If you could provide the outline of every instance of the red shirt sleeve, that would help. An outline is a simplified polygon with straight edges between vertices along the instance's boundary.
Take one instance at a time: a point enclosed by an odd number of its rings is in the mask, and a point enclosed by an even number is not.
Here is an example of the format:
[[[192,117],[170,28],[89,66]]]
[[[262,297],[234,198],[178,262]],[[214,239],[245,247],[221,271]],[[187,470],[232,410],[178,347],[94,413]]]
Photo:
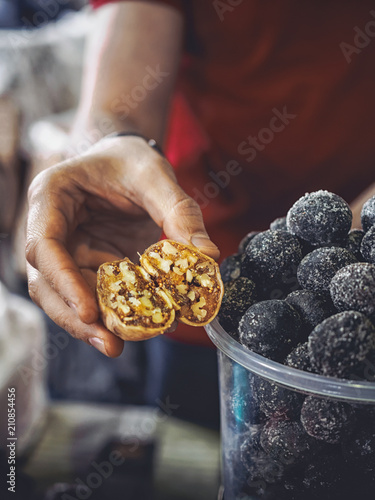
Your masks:
[[[145,0],[149,2],[151,1],[155,3],[162,3],[176,8],[182,11],[183,11],[183,0]],[[90,4],[94,9],[98,8],[103,5],[116,2],[123,1],[145,1],[143,0],[90,0]]]

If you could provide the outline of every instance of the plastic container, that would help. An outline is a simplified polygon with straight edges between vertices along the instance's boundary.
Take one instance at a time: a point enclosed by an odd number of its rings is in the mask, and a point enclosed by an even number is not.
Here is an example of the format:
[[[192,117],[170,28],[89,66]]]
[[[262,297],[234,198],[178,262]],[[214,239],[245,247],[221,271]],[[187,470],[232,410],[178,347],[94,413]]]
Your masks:
[[[271,500],[352,500],[356,498],[371,500],[375,499],[375,367],[369,364],[366,375],[367,382],[348,381],[317,375],[290,368],[251,352],[226,333],[217,320],[206,326],[207,333],[218,349],[220,379],[222,432],[222,477],[225,500],[256,500],[265,498]],[[320,399],[323,408],[333,407],[336,415],[305,410],[305,426],[317,421],[318,430],[314,431],[320,433],[323,425],[325,440],[308,436],[301,422],[301,407],[308,396]]]

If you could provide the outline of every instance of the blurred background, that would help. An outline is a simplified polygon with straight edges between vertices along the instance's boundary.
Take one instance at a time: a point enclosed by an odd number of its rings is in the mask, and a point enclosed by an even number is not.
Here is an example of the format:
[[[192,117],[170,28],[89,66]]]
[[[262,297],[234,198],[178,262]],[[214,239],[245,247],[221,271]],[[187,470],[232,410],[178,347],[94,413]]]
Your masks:
[[[135,385],[150,353],[128,346],[123,356],[115,360],[104,359],[99,352],[77,341],[58,328],[29,300],[25,278],[24,239],[27,188],[32,178],[41,170],[56,163],[65,144],[79,96],[85,39],[90,29],[90,9],[84,0],[0,0],[0,409],[0,491],[7,494],[6,475],[9,471],[6,446],[8,429],[6,415],[8,388],[16,388],[17,468],[16,493],[12,498],[47,500],[67,498],[120,499],[217,499],[219,476],[219,433],[198,423],[180,419],[179,403],[171,396],[146,405]]]

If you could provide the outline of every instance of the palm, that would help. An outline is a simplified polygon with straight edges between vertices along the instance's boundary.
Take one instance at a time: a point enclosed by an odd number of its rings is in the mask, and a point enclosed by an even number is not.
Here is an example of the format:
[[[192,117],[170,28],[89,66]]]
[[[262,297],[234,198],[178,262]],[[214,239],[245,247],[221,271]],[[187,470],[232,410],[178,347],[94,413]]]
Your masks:
[[[159,239],[161,231],[152,219],[141,209],[129,201],[125,201],[121,209],[102,199],[87,198],[84,206],[80,209],[75,221],[76,228],[71,233],[68,238],[68,249],[78,266],[82,269],[89,269],[96,272],[97,268],[104,262],[128,257],[132,260],[137,261],[137,252],[141,253],[150,245]]]

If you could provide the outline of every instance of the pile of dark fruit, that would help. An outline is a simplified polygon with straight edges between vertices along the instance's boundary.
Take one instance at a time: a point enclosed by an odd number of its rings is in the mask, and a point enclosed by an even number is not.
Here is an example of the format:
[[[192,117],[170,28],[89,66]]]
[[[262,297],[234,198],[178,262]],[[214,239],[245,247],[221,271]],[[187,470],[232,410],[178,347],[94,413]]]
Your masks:
[[[323,190],[304,195],[291,208],[286,216],[273,222],[268,231],[248,233],[239,245],[239,253],[226,259],[220,266],[225,290],[219,321],[225,330],[246,348],[269,359],[299,370],[340,379],[375,381],[375,196],[366,202],[361,213],[362,230],[351,230],[352,213],[347,203],[337,195]],[[249,414],[247,430],[238,455],[246,477],[238,487],[238,495],[257,493],[258,497],[276,500],[350,499],[373,500],[375,496],[375,405],[353,405],[340,401],[301,394],[278,386],[249,373],[251,394],[247,395],[255,419]]]

